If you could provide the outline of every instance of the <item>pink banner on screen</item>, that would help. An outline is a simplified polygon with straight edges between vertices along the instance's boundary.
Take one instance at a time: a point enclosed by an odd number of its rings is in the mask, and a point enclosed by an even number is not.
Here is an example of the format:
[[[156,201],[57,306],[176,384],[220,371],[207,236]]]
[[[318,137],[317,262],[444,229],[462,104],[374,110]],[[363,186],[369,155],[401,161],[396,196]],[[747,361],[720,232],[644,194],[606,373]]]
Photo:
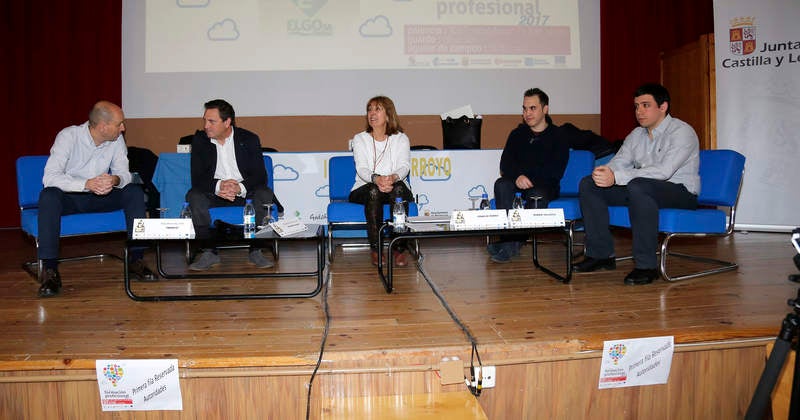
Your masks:
[[[405,37],[405,54],[479,54],[532,55],[569,55],[571,51],[570,46],[570,32],[568,26],[517,26],[453,25],[408,25],[404,27]]]

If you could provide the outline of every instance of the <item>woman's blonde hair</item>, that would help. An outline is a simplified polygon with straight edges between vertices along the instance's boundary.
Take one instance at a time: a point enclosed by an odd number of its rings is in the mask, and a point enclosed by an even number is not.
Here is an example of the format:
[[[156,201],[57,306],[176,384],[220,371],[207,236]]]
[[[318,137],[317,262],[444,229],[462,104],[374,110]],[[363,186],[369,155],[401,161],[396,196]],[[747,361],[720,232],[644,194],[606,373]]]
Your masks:
[[[370,105],[375,104],[383,108],[385,111],[387,119],[386,126],[386,135],[389,136],[398,133],[404,132],[403,128],[401,127],[394,103],[391,99],[385,96],[375,96],[368,101],[366,107],[368,112]],[[366,132],[370,133],[372,132],[372,128],[369,123],[369,119],[366,115]]]

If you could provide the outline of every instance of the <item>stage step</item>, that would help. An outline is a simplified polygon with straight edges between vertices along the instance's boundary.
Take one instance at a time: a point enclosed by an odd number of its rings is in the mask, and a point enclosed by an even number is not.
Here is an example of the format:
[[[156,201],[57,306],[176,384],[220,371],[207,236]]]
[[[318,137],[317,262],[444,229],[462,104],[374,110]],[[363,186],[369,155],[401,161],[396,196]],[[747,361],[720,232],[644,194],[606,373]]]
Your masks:
[[[402,419],[413,419],[417,420],[426,419],[437,420],[460,419],[488,419],[482,408],[475,397],[466,391],[434,394],[392,395],[387,396],[340,398],[331,399],[327,401],[321,417],[327,419],[361,419],[372,418],[385,420]]]

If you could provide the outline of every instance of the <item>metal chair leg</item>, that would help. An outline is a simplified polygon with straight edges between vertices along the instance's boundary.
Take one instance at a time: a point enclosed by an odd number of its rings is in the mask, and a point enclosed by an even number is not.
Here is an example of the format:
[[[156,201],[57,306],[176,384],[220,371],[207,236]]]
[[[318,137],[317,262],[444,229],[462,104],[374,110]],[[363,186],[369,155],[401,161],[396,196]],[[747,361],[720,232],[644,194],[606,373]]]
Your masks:
[[[695,235],[669,234],[662,240],[659,265],[660,272],[663,278],[671,282],[688,279],[735,270],[738,266],[738,263],[711,258],[668,251],[668,245],[670,240],[675,237],[690,236],[727,236],[727,234],[723,235],[709,235],[705,234]],[[687,274],[678,276],[669,276],[667,273],[667,257],[672,256],[710,264],[717,265],[718,267]]]

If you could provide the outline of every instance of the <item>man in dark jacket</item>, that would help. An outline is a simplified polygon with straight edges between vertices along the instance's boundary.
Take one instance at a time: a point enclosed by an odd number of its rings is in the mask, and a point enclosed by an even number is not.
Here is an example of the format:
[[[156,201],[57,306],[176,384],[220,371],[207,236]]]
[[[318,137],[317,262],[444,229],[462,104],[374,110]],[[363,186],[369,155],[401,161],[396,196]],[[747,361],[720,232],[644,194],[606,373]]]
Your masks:
[[[274,202],[274,193],[267,185],[267,175],[263,160],[260,141],[257,135],[247,130],[235,126],[235,113],[233,107],[224,100],[217,99],[205,103],[204,122],[204,131],[198,131],[192,140],[191,159],[191,183],[192,187],[186,195],[186,199],[190,206],[197,238],[203,251],[190,266],[191,270],[199,271],[206,270],[219,263],[220,259],[210,239],[209,229],[211,221],[209,211],[209,207],[236,206],[243,206],[246,199],[252,199],[255,207],[257,221],[262,220],[265,212],[262,204]],[[263,255],[260,249],[250,247],[249,261],[261,268],[273,267],[274,263]]]
[[[569,157],[569,139],[559,127],[550,123],[547,117],[549,110],[549,97],[543,90],[536,88],[527,90],[524,94],[522,109],[523,122],[510,133],[502,154],[500,164],[501,177],[495,182],[494,191],[497,209],[511,209],[515,193],[520,192],[528,207],[546,208],[549,202],[559,197],[560,181],[566,168]],[[489,245],[488,250],[492,261],[499,263],[509,262],[512,256],[518,255],[522,242],[514,237],[503,237],[500,241]]]

